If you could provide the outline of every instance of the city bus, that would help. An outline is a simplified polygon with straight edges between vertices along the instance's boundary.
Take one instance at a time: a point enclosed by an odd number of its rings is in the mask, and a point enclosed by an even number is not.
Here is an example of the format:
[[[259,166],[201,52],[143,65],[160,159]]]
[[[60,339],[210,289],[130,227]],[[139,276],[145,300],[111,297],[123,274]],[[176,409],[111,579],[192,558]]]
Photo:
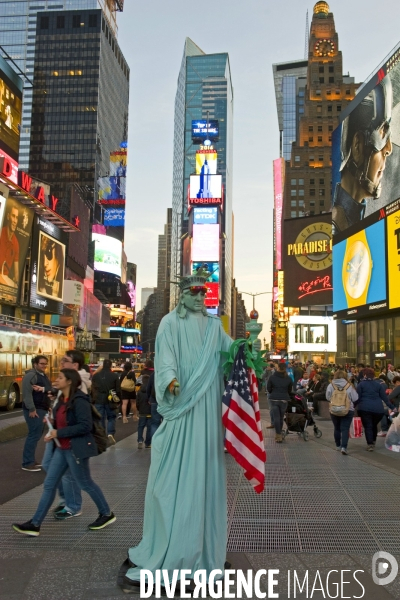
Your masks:
[[[32,358],[38,354],[45,355],[49,361],[47,372],[50,382],[54,380],[59,371],[59,360],[70,347],[70,342],[65,329],[22,320],[4,315],[0,315],[0,409],[11,411],[17,405],[22,403],[22,379],[27,369],[31,368]]]

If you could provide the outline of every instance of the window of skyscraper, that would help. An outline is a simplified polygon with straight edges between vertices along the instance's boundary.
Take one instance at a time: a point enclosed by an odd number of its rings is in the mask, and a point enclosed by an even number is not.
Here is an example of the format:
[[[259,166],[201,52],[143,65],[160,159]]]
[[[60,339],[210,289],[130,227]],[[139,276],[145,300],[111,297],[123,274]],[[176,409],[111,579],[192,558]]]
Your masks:
[[[291,218],[296,218],[297,216],[297,211],[291,211]]]
[[[327,110],[329,111],[327,112],[332,112],[332,105],[328,105]]]
[[[324,68],[325,67],[321,66],[319,68],[319,73],[324,73]]]
[[[327,90],[326,95],[329,96],[331,95],[331,90]]]
[[[300,90],[298,93],[299,97],[304,97],[305,93],[304,90]]]
[[[321,205],[319,206],[324,206],[325,203],[324,200],[320,200],[319,204]]]
[[[312,132],[313,132],[313,126],[309,126],[309,131]]]
[[[317,113],[321,113],[322,111],[322,107],[323,106],[319,105],[317,107]]]
[[[310,180],[310,185],[314,185],[315,183],[315,179],[313,178],[311,179]]]
[[[56,25],[57,29],[64,29],[65,27],[65,17],[63,16],[57,16]]]
[[[319,189],[319,196],[325,196],[325,189]]]
[[[321,125],[318,126],[318,131],[321,132],[322,132],[322,128],[323,129]]]
[[[97,27],[97,16],[96,14],[93,14],[89,15],[89,27]]]
[[[350,95],[350,90],[348,89],[346,89],[346,93],[345,91],[346,95]]]
[[[329,131],[333,131],[333,126],[331,125],[329,125],[328,128]]]
[[[299,181],[299,185],[304,185],[304,179],[300,178]]]
[[[315,201],[313,200],[311,200],[309,204],[311,205],[309,206],[315,206]]]
[[[294,157],[295,161],[296,162],[300,162],[300,157],[301,156],[297,155]]]
[[[334,83],[334,77],[329,77],[329,83]]]
[[[318,158],[319,162],[323,161],[324,158],[323,155],[320,155]]]
[[[329,72],[332,73],[334,72],[334,67],[333,66],[329,66]]]
[[[292,189],[291,192],[291,197],[296,197],[297,193],[296,189]]]
[[[291,179],[291,185],[296,185],[297,184],[297,180],[295,179]]]
[[[319,183],[320,185],[324,185],[325,184],[325,180],[323,179],[319,179]]]
[[[322,136],[318,136],[318,142],[322,142]]]
[[[297,203],[296,200],[292,200],[291,203],[291,207],[297,207]]]
[[[300,189],[298,192],[299,197],[300,196],[304,196],[304,189]]]
[[[318,96],[322,95],[321,94],[321,90],[316,90],[315,94]]]
[[[49,27],[49,17],[41,17],[40,26],[41,29],[48,29]]]
[[[341,105],[337,105],[336,110],[338,111],[336,112],[341,112]]]
[[[313,136],[309,136],[308,140],[309,142],[313,142]]]
[[[81,16],[79,15],[73,15],[72,22],[72,23],[73,28],[79,28],[81,23]]]
[[[310,196],[315,196],[315,189],[313,188],[314,189],[310,189]]]
[[[319,77],[319,82],[323,84],[324,82],[324,77]]]

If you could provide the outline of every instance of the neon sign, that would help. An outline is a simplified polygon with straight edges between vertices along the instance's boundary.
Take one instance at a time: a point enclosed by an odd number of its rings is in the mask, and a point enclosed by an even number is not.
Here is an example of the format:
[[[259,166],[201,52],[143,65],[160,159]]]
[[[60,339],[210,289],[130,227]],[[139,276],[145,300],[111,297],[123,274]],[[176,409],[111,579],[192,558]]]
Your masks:
[[[332,291],[333,289],[330,275],[327,275],[323,277],[318,277],[314,280],[304,282],[300,284],[298,289],[300,293],[298,299],[321,292],[328,291]]]

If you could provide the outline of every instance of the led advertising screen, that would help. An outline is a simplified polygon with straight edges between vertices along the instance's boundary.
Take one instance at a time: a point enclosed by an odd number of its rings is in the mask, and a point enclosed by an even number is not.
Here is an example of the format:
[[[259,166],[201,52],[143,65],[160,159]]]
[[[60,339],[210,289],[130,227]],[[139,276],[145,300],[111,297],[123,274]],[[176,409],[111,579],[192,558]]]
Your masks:
[[[206,283],[207,287],[207,293],[205,299],[205,306],[208,307],[215,307],[219,305],[219,284],[217,283],[212,283],[208,282]]]
[[[198,205],[222,205],[222,175],[217,175],[205,174],[203,175],[190,175],[189,198],[189,204],[193,206]]]
[[[209,120],[206,119],[202,120],[192,120],[192,140],[194,144],[203,144],[205,140],[209,140],[212,142],[217,142],[219,138],[219,125],[218,120],[211,119]]]
[[[218,207],[201,207],[193,209],[193,223],[198,224],[208,223],[209,224],[214,224],[218,223]]]
[[[196,153],[196,174],[200,175],[205,172],[209,172],[211,174],[217,174],[217,152],[214,150],[198,150]]]
[[[13,160],[18,161],[21,123],[22,97],[22,81],[4,59],[0,57],[0,149],[7,153]]]
[[[32,308],[45,310],[46,312],[62,314],[63,310],[63,295],[65,267],[65,242],[66,234],[60,229],[52,223],[35,214],[34,221],[34,229],[32,247],[32,256],[30,286],[30,305]]]
[[[126,177],[127,165],[127,150],[118,150],[120,151],[110,152],[110,176]]]
[[[125,205],[126,193],[126,177],[111,176],[109,177],[103,177],[98,179],[98,201],[102,204],[118,204]]]
[[[218,283],[220,276],[219,262],[206,262],[192,262],[192,273],[196,272],[201,267],[205,268],[210,274],[210,275],[207,281],[209,282]]]
[[[372,222],[367,220],[373,214],[383,210],[386,206],[400,197],[399,171],[400,167],[400,56],[398,51],[366,82],[354,99],[341,114],[341,123],[334,133],[332,141],[332,178],[333,200],[332,217],[334,228],[334,241],[353,234],[364,220],[363,229]]]
[[[219,225],[193,225],[192,256],[192,261],[195,262],[199,261],[203,262],[211,261],[209,262],[219,261],[220,252],[219,235]]]
[[[116,239],[102,234],[92,233],[92,239],[95,243],[95,249],[94,266],[95,270],[110,273],[121,277],[122,261],[122,243]]]
[[[400,308],[400,269],[399,265],[400,261],[400,202],[398,204],[396,212],[387,216],[386,223],[387,245],[387,272],[389,309],[393,309]]]
[[[284,297],[284,306],[298,307],[314,305],[332,305],[332,237],[331,214],[322,214],[307,217],[285,220],[283,227],[283,245]]]
[[[114,226],[112,227],[122,226],[122,228],[125,224],[125,208],[108,208],[104,210],[104,215],[103,224],[106,226]]]
[[[284,158],[273,160],[274,186],[274,244],[275,264],[275,268],[278,272],[282,267],[282,226],[283,204],[284,169],[285,167]]]
[[[333,281],[334,285],[333,300],[333,308],[335,315],[345,317],[351,315],[357,316],[370,315],[387,310],[386,275],[385,262],[385,220],[382,220],[350,236],[333,247]]]
[[[4,301],[15,303],[17,302],[18,292],[21,289],[27,255],[29,248],[34,212],[18,202],[10,198],[6,199],[0,195],[0,217],[3,212],[3,218],[0,236],[0,296]]]

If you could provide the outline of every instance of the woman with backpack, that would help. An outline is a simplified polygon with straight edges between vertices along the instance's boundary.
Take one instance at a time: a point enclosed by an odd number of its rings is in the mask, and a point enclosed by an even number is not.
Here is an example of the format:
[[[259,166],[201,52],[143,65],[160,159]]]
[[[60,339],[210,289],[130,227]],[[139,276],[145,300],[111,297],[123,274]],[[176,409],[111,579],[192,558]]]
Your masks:
[[[44,438],[46,442],[56,445],[47,473],[38,507],[32,519],[22,524],[13,523],[13,529],[18,532],[30,536],[39,536],[41,525],[54,500],[58,485],[62,477],[69,468],[74,479],[81,489],[87,492],[97,506],[99,513],[98,518],[87,527],[91,530],[97,530],[102,529],[116,520],[99,486],[92,480],[89,467],[89,458],[98,454],[98,450],[93,433],[93,424],[92,409],[90,398],[79,389],[81,378],[78,372],[72,369],[61,369],[54,386],[61,394],[56,405],[53,410],[53,426]]]
[[[326,399],[330,404],[330,414],[334,427],[334,437],[337,451],[341,451],[344,456],[348,454],[347,448],[349,437],[349,432],[354,414],[354,409],[358,398],[358,394],[353,386],[348,380],[346,371],[338,370],[334,373],[332,382],[328,386],[326,390]]]
[[[269,378],[267,384],[267,389],[269,396],[270,409],[276,433],[275,440],[278,444],[283,442],[282,431],[284,417],[290,396],[292,392],[293,383],[291,377],[287,374],[285,361],[283,359],[278,365],[278,370],[273,373]]]
[[[136,379],[135,374],[132,368],[132,363],[126,362],[124,365],[124,369],[120,377],[121,401],[122,401],[121,408],[122,417],[123,423],[128,423],[128,412],[127,410],[129,402],[136,399],[136,394],[135,390],[136,384]],[[133,401],[131,405],[134,413],[133,420],[137,421],[138,419],[136,406]]]
[[[367,444],[367,451],[373,452],[375,446],[377,434],[377,427],[384,414],[383,402],[389,409],[394,410],[395,406],[389,401],[383,385],[377,380],[375,380],[375,374],[373,368],[365,368],[363,373],[364,377],[357,386],[357,392],[359,398],[357,408],[358,414],[361,418],[365,433]]]

